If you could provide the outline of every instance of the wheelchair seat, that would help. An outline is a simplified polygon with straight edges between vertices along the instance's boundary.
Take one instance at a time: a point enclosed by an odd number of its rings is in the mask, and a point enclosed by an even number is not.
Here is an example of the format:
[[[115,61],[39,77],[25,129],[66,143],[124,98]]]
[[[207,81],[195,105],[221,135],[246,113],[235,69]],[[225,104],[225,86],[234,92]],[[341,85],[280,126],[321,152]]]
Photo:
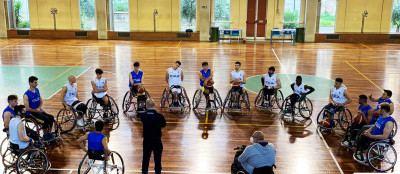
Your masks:
[[[271,166],[263,166],[265,167],[255,168],[254,167],[253,174],[273,174],[273,167]]]
[[[13,154],[18,155],[20,152],[19,146],[20,145],[16,144],[10,142],[10,146],[9,149]]]
[[[104,161],[104,151],[100,151],[88,149],[88,153],[87,151],[89,158],[90,159],[96,160],[100,160]]]

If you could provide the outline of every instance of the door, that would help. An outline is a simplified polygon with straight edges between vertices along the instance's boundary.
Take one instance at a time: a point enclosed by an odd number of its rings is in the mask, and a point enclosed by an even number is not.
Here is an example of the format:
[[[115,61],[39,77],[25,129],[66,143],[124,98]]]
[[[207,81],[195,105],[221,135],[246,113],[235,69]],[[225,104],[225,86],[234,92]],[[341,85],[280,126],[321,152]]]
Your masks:
[[[248,0],[247,19],[246,24],[247,28],[246,33],[246,37],[265,37],[266,23],[267,23],[266,18],[267,0]]]

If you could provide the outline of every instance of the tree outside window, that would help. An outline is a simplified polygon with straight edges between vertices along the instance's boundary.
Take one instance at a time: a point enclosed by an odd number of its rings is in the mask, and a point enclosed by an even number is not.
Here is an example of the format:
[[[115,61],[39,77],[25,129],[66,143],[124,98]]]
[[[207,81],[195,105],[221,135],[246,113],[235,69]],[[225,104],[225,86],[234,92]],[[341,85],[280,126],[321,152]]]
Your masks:
[[[321,0],[320,23],[319,21],[319,33],[334,33],[335,31],[336,12],[336,0]]]
[[[29,13],[29,7],[28,0],[15,0],[14,3],[14,8],[15,22],[16,28],[30,28]]]
[[[129,31],[130,28],[129,23],[129,1],[127,0],[112,0],[112,4],[113,8],[112,11],[112,15],[114,30],[117,31]]]
[[[285,0],[284,9],[284,19],[283,28],[286,29],[294,29],[299,26],[300,9],[301,5],[301,0]]]
[[[230,28],[230,17],[231,7],[230,0],[215,0],[214,3],[215,7],[214,10],[214,26],[218,26],[219,28],[228,29]]]
[[[196,28],[196,0],[181,0],[181,20],[180,18],[181,31],[185,31],[187,29],[192,29],[194,32]]]
[[[81,29],[84,30],[96,30],[97,26],[96,28],[95,5],[95,0],[80,0],[80,11]]]
[[[390,32],[400,32],[399,29],[400,31],[400,0],[393,0],[392,16],[391,23]]]

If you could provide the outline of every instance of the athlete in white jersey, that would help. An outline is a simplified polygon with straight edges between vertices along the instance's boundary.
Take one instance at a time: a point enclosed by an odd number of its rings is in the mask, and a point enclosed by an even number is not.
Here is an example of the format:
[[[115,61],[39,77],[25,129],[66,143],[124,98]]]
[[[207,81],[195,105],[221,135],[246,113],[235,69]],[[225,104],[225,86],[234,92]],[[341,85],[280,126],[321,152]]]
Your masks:
[[[312,87],[307,85],[304,85],[302,82],[302,78],[301,76],[297,76],[296,79],[296,83],[292,83],[291,86],[292,89],[294,93],[288,97],[290,97],[291,108],[291,112],[293,116],[294,114],[294,107],[296,103],[296,102],[300,101],[299,102],[305,98],[305,96],[315,91],[316,90]]]
[[[352,100],[346,88],[342,85],[343,81],[343,79],[341,78],[337,78],[336,77],[334,86],[332,87],[330,91],[329,101],[330,103],[324,108],[330,111],[326,114],[328,118],[331,118],[331,126],[333,122],[333,117],[335,113],[335,112],[339,111],[342,107],[350,103],[351,103]]]
[[[68,78],[68,83],[64,85],[64,86],[61,90],[61,100],[64,107],[68,110],[69,110],[71,106],[74,110],[78,111],[78,116],[77,125],[80,126],[84,126],[83,116],[86,112],[87,107],[86,106],[85,104],[78,100],[77,86],[76,81],[76,77],[73,75],[69,75]]]
[[[171,92],[173,93],[173,99],[174,105],[175,107],[179,107],[178,96],[179,93],[181,93],[181,91],[180,87],[182,82],[184,78],[184,76],[183,72],[181,68],[178,68],[181,66],[181,62],[180,61],[176,61],[174,65],[172,67],[168,68],[165,77],[165,79],[171,89],[172,86]]]
[[[95,100],[99,100],[101,99],[104,103],[105,106],[107,106],[109,103],[107,93],[108,88],[106,79],[102,77],[103,72],[104,71],[100,69],[96,69],[95,71],[96,75],[96,79],[95,77],[91,82],[91,84],[93,89],[92,93],[97,99]],[[108,119],[107,116],[108,107],[107,107],[103,107],[104,111],[105,109],[104,116],[103,114],[104,119]]]
[[[239,94],[240,96],[243,92],[243,87],[246,82],[245,76],[245,72],[240,69],[241,65],[242,64],[238,61],[236,62],[235,63],[235,70],[231,72],[231,75],[230,82],[232,85],[232,90],[231,88],[232,95],[232,99],[234,104],[236,104],[236,107],[240,108],[239,103]]]
[[[277,92],[277,90],[281,88],[281,84],[280,79],[275,73],[274,75],[275,69],[272,65],[268,70],[268,74],[263,75],[261,79],[261,80],[263,87],[263,92],[266,99],[265,101],[264,99],[264,105],[271,104],[271,96],[274,95],[276,96]]]

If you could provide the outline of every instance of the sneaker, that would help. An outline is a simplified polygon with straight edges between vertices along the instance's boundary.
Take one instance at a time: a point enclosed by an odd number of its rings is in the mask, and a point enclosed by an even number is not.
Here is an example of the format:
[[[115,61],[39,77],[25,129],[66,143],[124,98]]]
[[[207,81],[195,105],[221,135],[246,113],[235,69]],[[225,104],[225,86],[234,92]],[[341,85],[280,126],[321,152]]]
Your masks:
[[[46,141],[51,141],[55,139],[55,136],[50,133],[45,135],[44,134],[43,139]]]
[[[207,102],[206,108],[211,108],[211,103],[209,102]]]
[[[175,102],[174,105],[174,107],[180,107],[179,103],[177,102]]]
[[[343,147],[349,147],[349,142],[345,140],[346,141],[342,141],[341,144]]]
[[[103,115],[103,120],[108,120],[109,119],[107,114],[106,111]]]
[[[362,153],[354,153],[353,155],[353,159],[359,163],[364,165],[369,166],[369,163],[368,163],[366,155]]]
[[[81,127],[85,126],[84,123],[83,119],[78,119],[77,121],[77,125]]]

